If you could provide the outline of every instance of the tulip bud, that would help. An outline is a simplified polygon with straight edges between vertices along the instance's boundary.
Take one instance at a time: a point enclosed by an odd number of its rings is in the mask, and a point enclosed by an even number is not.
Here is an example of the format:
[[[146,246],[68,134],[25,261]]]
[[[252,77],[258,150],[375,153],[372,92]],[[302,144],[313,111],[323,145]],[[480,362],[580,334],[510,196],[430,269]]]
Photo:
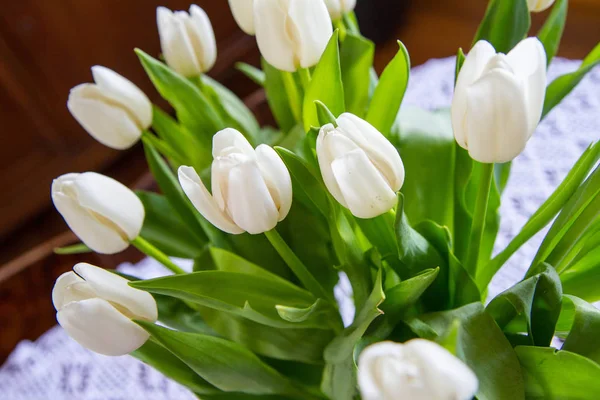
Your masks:
[[[318,161],[323,179],[329,191],[339,203],[350,210],[355,217],[367,219],[378,216],[392,209],[397,203],[397,193],[403,185],[405,174],[403,163],[397,150],[379,131],[367,122],[350,113],[343,113],[337,120],[337,129],[331,124],[323,126],[317,138],[316,149]]]
[[[539,12],[543,11],[547,9],[553,4],[555,0],[527,0],[528,7],[531,12]]]
[[[254,13],[253,9],[254,5],[254,0],[229,0],[229,5],[232,12],[234,18],[239,27],[246,33],[250,35],[255,35],[254,17]]]
[[[527,142],[534,132],[540,120],[543,108],[546,86],[546,54],[543,46],[537,38],[529,38],[522,41],[506,55],[496,52],[490,43],[483,41],[477,42],[466,58],[457,80],[452,105],[452,123],[455,137],[458,144],[469,152],[472,158],[482,163],[509,162],[523,151]]]
[[[63,175],[53,181],[51,190],[53,203],[72,231],[91,249],[101,254],[114,254],[126,249],[131,241],[139,235],[144,221],[145,211],[143,205],[137,196],[128,188],[112,178],[92,172],[84,173],[71,173]]]
[[[478,381],[475,375],[464,363],[438,344],[422,339],[414,339],[402,344],[387,342],[382,342],[374,344],[364,349],[359,358],[358,367],[358,382],[363,400],[394,400],[398,399],[415,400],[472,400],[478,388]]]
[[[73,267],[75,272],[66,272],[58,278],[53,289],[52,298],[54,306],[57,311],[57,320],[64,330],[76,341],[83,346],[97,353],[110,356],[126,355],[142,346],[150,336],[146,331],[131,320],[136,319],[154,322],[158,319],[157,303],[149,293],[130,287],[127,280],[106,270],[86,263],[79,263]]]
[[[157,7],[157,22],[162,52],[167,64],[174,70],[185,77],[196,77],[208,71],[214,66],[217,56],[216,40],[210,20],[204,10],[196,5],[192,5],[189,10],[189,14],[184,11],[173,12],[165,7]]]
[[[152,104],[145,94],[130,81],[110,69],[100,66],[95,66],[91,69],[95,84],[81,84],[75,87],[70,91],[67,106],[72,115],[92,137],[104,145],[119,150],[126,149],[132,146],[140,139],[143,130],[147,129],[151,126],[153,117]]]
[[[333,32],[331,19],[323,0],[254,0],[254,17],[257,43],[261,53],[268,63],[283,71],[294,72],[300,68],[308,68],[317,64],[321,57]]]
[[[332,20],[339,20],[345,14],[353,11],[356,5],[356,0],[324,0],[327,7]]]
[[[292,201],[292,186],[290,174],[282,160],[272,148],[266,145],[259,145],[255,150],[241,133],[234,129],[228,128],[217,133],[213,138],[213,160],[211,173],[212,195],[208,191],[193,167],[180,166],[178,173],[180,183],[187,196],[199,212],[210,222],[222,231],[232,234],[247,232],[251,234],[259,234],[273,229],[277,223],[286,217],[290,209]]]

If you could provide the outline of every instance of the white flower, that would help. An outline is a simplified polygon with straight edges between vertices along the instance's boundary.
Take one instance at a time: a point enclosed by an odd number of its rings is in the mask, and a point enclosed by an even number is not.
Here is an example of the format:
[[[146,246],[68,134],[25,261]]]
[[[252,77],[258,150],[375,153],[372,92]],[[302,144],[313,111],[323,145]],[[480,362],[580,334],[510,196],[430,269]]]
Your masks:
[[[92,172],[84,173],[71,173],[63,175],[53,181],[51,190],[53,203],[73,232],[89,247],[98,253],[109,254],[117,253],[127,248],[131,240],[135,239],[140,233],[144,221],[145,211],[143,205],[137,196],[128,188],[112,178]]]
[[[149,293],[130,287],[127,280],[101,268],[85,263],[79,263],[73,267],[75,272],[66,272],[57,279],[52,294],[53,303],[56,310],[58,322],[73,339],[83,346],[93,351],[104,355],[117,356],[128,354],[142,346],[150,336],[146,331],[131,320],[135,319],[155,322],[158,316],[157,305],[154,299]]]
[[[162,52],[167,64],[174,70],[185,77],[195,77],[210,70],[215,64],[217,56],[216,38],[210,20],[204,10],[196,5],[192,5],[189,10],[189,14],[184,11],[173,12],[165,7],[157,7],[157,22]]]
[[[343,14],[349,13],[349,12],[353,11],[356,5],[356,0],[324,0],[332,19],[335,20],[342,18]]]
[[[545,10],[551,6],[553,4],[555,0],[527,0],[528,7],[531,12],[540,12]]]
[[[358,382],[363,400],[472,400],[478,388],[478,381],[475,375],[464,363],[438,344],[422,339],[414,339],[402,344],[387,342],[382,342],[374,344],[364,349],[359,358],[358,367]]]
[[[130,148],[140,139],[143,130],[147,129],[151,126],[153,114],[151,102],[143,92],[130,81],[110,69],[100,66],[95,66],[91,69],[95,84],[86,83],[78,85],[70,91],[67,106],[73,116],[91,136],[104,145],[118,150]]]
[[[350,113],[343,113],[337,120],[337,129],[331,124],[323,126],[317,138],[316,149],[318,161],[323,179],[329,191],[340,204],[350,210],[355,217],[362,218],[373,218],[382,214],[393,208],[397,202],[397,193],[403,185],[405,174],[403,163],[397,150],[379,131],[367,122]]]
[[[529,38],[522,41],[506,55],[496,53],[492,45],[485,41],[478,41],[466,58],[458,77],[452,107],[452,123],[456,140],[460,146],[469,151],[472,158],[482,163],[509,162],[523,151],[527,142],[534,132],[541,118],[546,88],[546,57],[543,45],[537,38]]]
[[[254,0],[229,0],[229,5],[232,12],[234,18],[239,27],[246,33],[250,35],[255,35],[254,14],[253,8],[254,6]]]
[[[259,145],[255,150],[241,133],[234,129],[228,128],[217,133],[213,138],[212,191],[211,195],[193,168],[184,166],[179,168],[179,181],[185,193],[196,208],[208,221],[221,230],[231,234],[240,234],[244,232],[259,234],[273,229],[277,223],[286,217],[290,209],[292,201],[292,186],[290,174],[282,160],[272,148],[266,145]]]
[[[332,23],[327,8],[322,0],[254,0],[254,17],[257,43],[263,57],[273,66],[283,71],[294,72],[299,68],[308,68],[317,64],[321,57],[333,32]]]

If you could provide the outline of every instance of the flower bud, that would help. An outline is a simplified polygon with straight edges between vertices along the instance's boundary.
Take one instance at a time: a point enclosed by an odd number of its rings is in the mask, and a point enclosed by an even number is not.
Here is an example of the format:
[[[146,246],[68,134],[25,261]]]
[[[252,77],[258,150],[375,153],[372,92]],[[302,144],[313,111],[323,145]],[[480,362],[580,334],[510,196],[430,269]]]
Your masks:
[[[539,12],[543,11],[547,9],[553,4],[555,0],[527,0],[528,7],[531,12]]]
[[[110,69],[100,66],[95,66],[91,69],[95,84],[86,83],[78,85],[70,91],[67,106],[72,115],[92,137],[104,145],[119,150],[126,149],[132,146],[140,139],[143,130],[147,129],[151,126],[153,117],[152,104],[145,94],[133,83]]]
[[[214,66],[217,56],[216,40],[210,20],[204,10],[196,5],[192,5],[189,10],[189,14],[184,11],[173,12],[165,7],[157,7],[157,22],[162,52],[168,66],[185,77],[196,77],[208,71]]]
[[[398,399],[413,400],[472,400],[478,388],[478,381],[475,375],[464,363],[438,344],[422,339],[414,339],[402,344],[387,342],[382,342],[374,344],[364,349],[359,358],[358,367],[358,382],[363,400],[394,400]]]
[[[458,77],[452,104],[452,122],[455,138],[458,144],[469,152],[472,158],[482,163],[509,162],[523,151],[527,142],[534,132],[540,120],[543,108],[546,86],[546,56],[543,45],[537,38],[529,38],[522,41],[506,55],[496,52],[490,43],[483,41],[477,42],[466,58]]]
[[[300,68],[308,68],[317,64],[321,57],[333,32],[331,19],[323,0],[254,0],[254,17],[257,43],[261,53],[268,63],[283,71],[294,72]]]
[[[395,207],[397,201],[397,193],[401,188],[404,182],[405,173],[403,163],[397,150],[379,131],[367,122],[350,113],[343,113],[337,120],[337,129],[331,123],[322,127],[318,136],[316,146],[317,157],[323,179],[329,191],[340,204],[349,209],[354,216],[365,219],[377,217]]]
[[[356,0],[324,0],[332,20],[339,20],[345,14],[353,11],[356,5]]]
[[[187,196],[199,212],[210,222],[222,231],[232,234],[247,232],[251,234],[259,234],[271,230],[288,215],[292,201],[292,186],[290,174],[282,160],[272,148],[266,145],[260,145],[255,150],[241,133],[234,129],[228,128],[217,133],[213,138],[213,160],[211,172],[212,194],[208,191],[193,167],[179,167],[179,181]]]
[[[136,319],[154,322],[158,319],[157,303],[149,293],[130,287],[127,280],[106,270],[86,263],[80,263],[74,266],[74,272],[66,272],[57,279],[52,294],[53,303],[57,313],[57,320],[64,330],[76,341],[83,346],[97,353],[110,356],[126,355],[142,346],[150,335],[142,328],[131,320]]]
[[[51,191],[53,203],[70,228],[90,249],[103,254],[113,254],[125,250],[131,241],[139,235],[144,221],[145,211],[142,203],[136,195],[128,188],[112,178],[93,172],[71,173],[63,175],[53,181]]]
[[[254,17],[254,13],[253,9],[254,5],[254,0],[229,0],[229,5],[232,12],[234,18],[239,27],[246,33],[250,35],[255,35]]]

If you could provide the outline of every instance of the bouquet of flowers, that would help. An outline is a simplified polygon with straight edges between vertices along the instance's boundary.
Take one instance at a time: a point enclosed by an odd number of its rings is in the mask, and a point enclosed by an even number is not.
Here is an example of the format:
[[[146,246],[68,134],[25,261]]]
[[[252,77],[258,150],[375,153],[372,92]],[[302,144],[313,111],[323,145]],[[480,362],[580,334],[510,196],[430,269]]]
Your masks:
[[[264,90],[277,127],[261,127],[242,100],[205,74],[216,60],[216,43],[209,18],[199,6],[174,13],[162,7],[156,11],[164,63],[140,50],[135,50],[154,87],[173,108],[173,115],[155,107],[136,85],[106,67],[92,67],[95,83],[76,86],[69,95],[68,108],[87,132],[106,146],[123,150],[142,140],[149,167],[162,193],[134,192],[111,178],[92,172],[66,174],[52,184],[52,201],[82,243],[62,252],[92,251],[113,254],[133,245],[169,268],[174,274],[145,281],[81,263],[57,280],[52,294],[59,324],[81,345],[104,355],[133,355],[186,387],[202,399],[462,399],[596,399],[600,394],[600,312],[589,303],[600,299],[600,144],[592,142],[560,185],[503,251],[491,257],[499,226],[499,205],[512,165],[543,118],[600,62],[600,45],[593,49],[578,69],[547,84],[546,69],[558,49],[567,14],[566,0],[491,0],[469,53],[458,50],[452,109],[429,111],[401,107],[410,72],[409,55],[403,44],[379,77],[373,69],[374,44],[360,34],[352,0],[229,0],[233,15],[243,31],[255,36],[263,58],[261,69],[243,63],[237,67]],[[516,250],[551,222],[550,228],[524,279],[486,304],[489,282]],[[354,315],[344,321],[333,290],[340,278],[350,280]],[[540,32],[529,38],[530,13],[554,6]],[[172,258],[194,259],[193,272],[184,271]]]

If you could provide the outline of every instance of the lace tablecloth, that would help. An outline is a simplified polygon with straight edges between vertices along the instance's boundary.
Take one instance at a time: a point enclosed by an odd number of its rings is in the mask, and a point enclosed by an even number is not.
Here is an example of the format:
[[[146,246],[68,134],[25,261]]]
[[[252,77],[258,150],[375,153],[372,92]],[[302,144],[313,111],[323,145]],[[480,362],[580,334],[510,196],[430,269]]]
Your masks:
[[[138,400],[190,400],[195,398],[189,391],[131,357],[105,357],[86,350],[71,340],[58,325],[34,342],[22,341],[0,369],[0,400]],[[501,228],[495,249],[502,249],[519,230],[530,216],[558,185],[590,142],[600,138],[600,68],[596,68],[560,106],[551,112],[540,126],[523,153],[514,161],[511,178],[503,197],[501,212]],[[432,60],[421,66],[414,68],[405,103],[432,109],[449,106],[453,89],[454,59]],[[491,297],[504,290],[522,277],[543,237],[545,231],[535,237],[521,249],[495,277],[490,292]],[[147,259],[136,265],[122,265],[121,269],[134,275],[146,278],[166,273],[159,264]],[[556,59],[549,70],[550,79],[576,69],[580,62]],[[347,283],[338,290],[340,295],[347,289]]]

